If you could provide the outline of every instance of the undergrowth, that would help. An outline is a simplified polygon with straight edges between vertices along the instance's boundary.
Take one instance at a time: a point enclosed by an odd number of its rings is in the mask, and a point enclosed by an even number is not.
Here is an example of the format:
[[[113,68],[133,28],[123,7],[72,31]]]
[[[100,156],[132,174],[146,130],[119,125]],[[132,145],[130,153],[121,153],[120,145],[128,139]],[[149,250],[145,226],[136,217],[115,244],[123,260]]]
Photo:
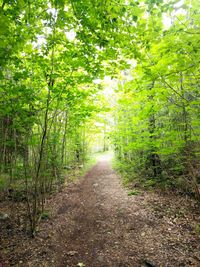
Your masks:
[[[168,176],[163,172],[160,176],[156,177],[151,176],[148,172],[149,171],[142,170],[136,171],[134,166],[133,163],[129,162],[122,162],[115,158],[113,158],[112,165],[116,172],[119,173],[122,178],[123,185],[128,188],[139,188],[145,190],[161,189],[164,190],[176,190],[183,193],[192,194],[188,187],[186,188],[180,185],[182,184],[186,185],[181,181],[185,178],[178,177]]]

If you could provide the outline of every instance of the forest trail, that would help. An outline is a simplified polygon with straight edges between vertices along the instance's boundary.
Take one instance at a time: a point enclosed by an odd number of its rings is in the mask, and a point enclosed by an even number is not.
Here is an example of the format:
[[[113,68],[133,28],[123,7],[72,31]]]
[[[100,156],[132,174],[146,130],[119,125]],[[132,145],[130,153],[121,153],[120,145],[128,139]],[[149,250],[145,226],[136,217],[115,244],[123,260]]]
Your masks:
[[[63,223],[60,237],[61,247],[67,246],[74,255],[69,258],[70,252],[64,253],[57,258],[58,266],[73,266],[77,266],[78,263],[82,263],[86,266],[114,266],[140,266],[141,259],[146,259],[145,250],[144,241],[142,237],[145,225],[153,227],[153,223],[139,204],[142,198],[133,201],[128,196],[126,191],[122,186],[120,180],[111,167],[110,160],[106,157],[102,157],[99,161],[85,176],[82,182],[71,190],[71,197],[63,203],[58,212],[64,216],[70,216],[70,226],[67,230]],[[70,209],[70,215],[67,213]]]
[[[51,218],[41,224],[40,230],[35,239],[25,239],[17,245],[14,252],[13,250],[11,266],[27,266],[74,267],[78,266],[93,267],[114,267],[161,266],[165,267],[192,266],[200,267],[200,238],[196,237],[187,224],[187,211],[186,218],[178,217],[174,220],[174,214],[180,210],[185,200],[180,198],[171,200],[173,196],[168,196],[162,197],[155,193],[143,192],[135,196],[128,196],[128,191],[123,187],[120,179],[116,173],[112,170],[110,159],[102,157],[94,167],[83,177],[78,181],[68,186],[60,193],[54,196],[48,201],[53,211]],[[152,265],[143,265],[143,261],[147,262]],[[166,212],[170,207],[172,214]],[[175,204],[177,209],[173,210]]]

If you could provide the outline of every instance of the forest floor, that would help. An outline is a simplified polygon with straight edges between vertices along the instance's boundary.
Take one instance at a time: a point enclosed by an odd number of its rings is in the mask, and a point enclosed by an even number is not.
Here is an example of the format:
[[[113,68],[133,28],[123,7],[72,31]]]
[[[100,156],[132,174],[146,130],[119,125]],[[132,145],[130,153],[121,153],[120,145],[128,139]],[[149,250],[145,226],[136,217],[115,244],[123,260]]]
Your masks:
[[[141,191],[139,195],[129,196],[128,190],[124,188],[118,175],[114,172],[108,159],[102,158],[87,174],[76,182],[69,185],[61,192],[51,196],[47,203],[50,208],[50,217],[40,223],[40,229],[36,237],[32,239],[26,236],[23,230],[23,224],[20,219],[14,218],[8,222],[2,223],[1,228],[2,233],[1,240],[2,262],[0,266],[4,266],[65,267],[115,267],[160,266],[165,267],[191,266],[200,267],[200,237],[195,231],[195,227],[200,223],[200,212],[196,202],[186,197],[172,193],[147,192]],[[0,206],[5,212],[9,205],[17,212],[20,204],[6,203],[1,203]]]

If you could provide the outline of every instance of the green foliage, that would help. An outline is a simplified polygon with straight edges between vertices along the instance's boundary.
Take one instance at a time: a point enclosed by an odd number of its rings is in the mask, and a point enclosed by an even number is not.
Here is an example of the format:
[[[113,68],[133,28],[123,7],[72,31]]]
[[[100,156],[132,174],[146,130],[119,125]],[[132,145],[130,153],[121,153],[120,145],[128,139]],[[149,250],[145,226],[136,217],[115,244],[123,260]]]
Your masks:
[[[197,235],[200,235],[200,224],[196,224],[194,227],[194,230]]]
[[[125,177],[126,181],[136,182],[132,177],[137,177],[145,187],[151,187],[157,184],[166,188],[172,186],[181,187],[178,181],[178,177],[184,177],[184,187],[189,191],[195,191],[198,197],[199,185],[198,179],[199,161],[199,139],[200,135],[199,120],[199,89],[198,80],[199,52],[197,48],[199,41],[199,14],[197,1],[193,1],[190,9],[186,2],[181,12],[174,15],[172,24],[166,29],[162,17],[167,16],[174,3],[165,6],[161,3],[155,5],[149,0],[147,4],[146,33],[140,35],[142,46],[139,50],[140,54],[132,57],[135,59],[134,68],[127,73],[121,73],[121,81],[118,85],[116,107],[113,113],[115,120],[115,126],[112,135],[118,167]],[[126,47],[127,51],[131,52],[131,48]],[[139,32],[141,24],[136,28]],[[157,8],[161,4],[161,9]]]
[[[140,192],[136,190],[133,190],[128,192],[128,196],[133,196],[141,194],[140,193]]]
[[[146,180],[144,184],[145,188],[154,187],[157,183],[158,185],[157,181],[156,181],[152,179],[147,179],[149,180]]]
[[[50,214],[49,216],[49,210],[45,210],[40,214],[40,218],[43,220],[45,220],[49,219]]]
[[[1,174],[0,177],[0,190],[2,191],[8,188],[9,182],[9,175],[3,174]]]
[[[104,71],[101,63],[105,58],[106,52],[98,49],[97,32],[93,31],[91,36],[88,30],[95,23],[88,21],[88,16],[78,19],[78,13],[82,14],[84,6],[71,1],[46,1],[29,2],[19,1],[14,2],[2,1],[0,13],[1,34],[0,43],[0,59],[1,63],[0,78],[0,170],[2,178],[0,182],[2,188],[12,187],[15,193],[21,191],[15,188],[22,184],[21,192],[25,191],[27,195],[28,209],[32,234],[34,233],[39,219],[39,211],[44,209],[46,196],[56,188],[60,190],[64,182],[63,173],[63,166],[68,165],[74,167],[83,165],[87,160],[89,152],[88,133],[89,122],[99,109],[95,102],[99,97],[98,93],[102,88],[98,85],[93,83],[94,79],[101,77]],[[94,10],[93,5],[90,4],[89,14],[93,14]]]

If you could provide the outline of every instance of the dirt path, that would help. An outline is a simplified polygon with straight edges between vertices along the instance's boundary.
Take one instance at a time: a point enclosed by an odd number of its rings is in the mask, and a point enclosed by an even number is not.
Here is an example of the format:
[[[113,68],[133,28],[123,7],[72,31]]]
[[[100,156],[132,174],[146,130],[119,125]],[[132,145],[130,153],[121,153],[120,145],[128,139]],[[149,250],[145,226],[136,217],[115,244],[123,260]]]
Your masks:
[[[185,266],[200,266],[200,238],[195,234],[188,218],[191,214],[195,214],[192,223],[196,223],[199,218],[194,212],[197,209],[194,203],[186,205],[184,199],[180,197],[176,198],[171,196],[160,196],[154,193],[146,193],[144,192],[137,196],[128,196],[127,191],[123,188],[119,178],[112,169],[110,162],[106,159],[102,158],[79,182],[68,187],[61,193],[49,201],[52,206],[54,211],[51,218],[41,225],[41,230],[36,239],[30,241],[30,239],[23,240],[22,245],[18,244],[17,248],[14,252],[16,256],[11,265],[20,266],[32,266],[73,267],[77,266],[96,267],[124,267],[151,266],[149,265],[142,265],[143,260],[155,266],[168,266],[172,267]],[[183,206],[184,214],[179,212]],[[194,210],[190,210],[192,206]]]
[[[77,266],[77,262],[82,262],[87,266],[122,266],[140,266],[139,263],[142,257],[144,260],[144,251],[138,250],[138,247],[142,248],[142,239],[138,238],[141,234],[145,223],[153,225],[151,221],[143,211],[139,211],[140,207],[135,202],[132,206],[126,191],[122,187],[119,179],[111,168],[107,161],[102,160],[90,171],[89,171],[80,185],[72,190],[73,197],[59,209],[59,213],[67,214],[70,205],[72,207],[70,218],[71,225],[67,231],[65,231],[66,225],[63,225],[62,231],[65,237],[60,239],[63,247],[67,242],[71,251],[77,252],[74,256],[68,257],[69,253],[57,258],[58,266],[66,266],[66,262],[70,266]]]

